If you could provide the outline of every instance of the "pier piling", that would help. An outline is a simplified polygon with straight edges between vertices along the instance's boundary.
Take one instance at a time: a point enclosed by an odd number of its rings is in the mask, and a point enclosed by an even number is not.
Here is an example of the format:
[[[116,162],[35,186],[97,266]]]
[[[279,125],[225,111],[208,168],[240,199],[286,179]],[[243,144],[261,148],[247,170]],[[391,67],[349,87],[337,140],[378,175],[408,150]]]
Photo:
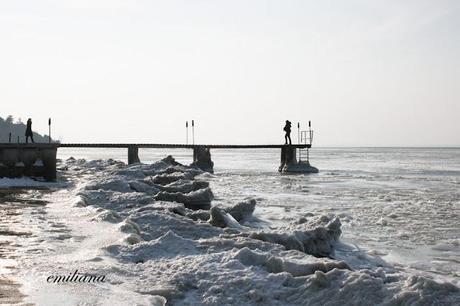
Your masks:
[[[138,154],[138,147],[136,146],[128,146],[128,164],[140,163],[140,160]]]
[[[281,148],[281,162],[280,166],[278,170],[279,172],[298,173],[318,173],[318,169],[310,165],[309,161],[298,161],[296,155],[296,151],[297,153],[296,147],[290,145],[286,145]]]
[[[211,155],[210,148],[203,146],[194,146],[193,149],[193,162],[190,166],[195,166],[201,169],[201,170],[213,173],[213,167],[214,163],[211,159]]]

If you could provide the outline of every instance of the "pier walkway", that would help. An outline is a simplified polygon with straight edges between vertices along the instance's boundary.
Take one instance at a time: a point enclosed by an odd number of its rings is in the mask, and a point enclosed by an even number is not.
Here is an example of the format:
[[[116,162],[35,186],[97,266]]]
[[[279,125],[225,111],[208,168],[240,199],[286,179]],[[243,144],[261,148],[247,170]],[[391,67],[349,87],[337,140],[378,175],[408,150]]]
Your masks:
[[[281,148],[287,145],[268,144],[256,145],[235,145],[213,144],[164,144],[142,143],[62,143],[57,145],[60,147],[87,148],[127,148],[131,147],[146,148],[184,148],[193,149],[197,147],[204,147],[212,149],[254,149],[277,148]],[[312,146],[309,144],[293,144],[292,147],[297,148],[308,148]]]

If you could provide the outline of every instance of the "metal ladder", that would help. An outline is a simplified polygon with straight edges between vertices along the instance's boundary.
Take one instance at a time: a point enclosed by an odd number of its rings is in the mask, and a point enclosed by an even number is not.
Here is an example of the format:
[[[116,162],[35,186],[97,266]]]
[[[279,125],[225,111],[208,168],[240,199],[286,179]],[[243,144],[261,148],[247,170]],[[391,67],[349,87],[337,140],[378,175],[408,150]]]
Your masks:
[[[311,146],[313,138],[313,130],[311,130],[311,126],[309,122],[309,129],[307,130],[300,131],[300,144],[304,144],[305,145],[309,144]],[[302,160],[307,162],[308,164],[309,162],[309,149],[308,147],[306,148],[299,148],[299,162],[303,161]]]

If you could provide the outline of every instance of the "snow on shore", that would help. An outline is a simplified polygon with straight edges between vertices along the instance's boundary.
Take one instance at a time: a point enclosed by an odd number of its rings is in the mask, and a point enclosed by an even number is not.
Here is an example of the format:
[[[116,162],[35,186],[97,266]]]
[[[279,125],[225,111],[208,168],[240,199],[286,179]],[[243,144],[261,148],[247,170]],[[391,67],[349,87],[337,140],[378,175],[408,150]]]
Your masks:
[[[110,296],[118,287],[129,288],[134,300],[145,296],[145,301],[136,300],[143,305],[253,305],[452,305],[460,300],[460,289],[452,283],[440,283],[389,265],[379,258],[340,243],[341,228],[340,219],[332,215],[304,216],[282,228],[261,230],[248,227],[244,222],[250,218],[256,204],[254,200],[238,203],[231,207],[211,207],[213,194],[201,171],[175,162],[173,158],[169,157],[150,165],[140,164],[128,165],[111,160],[88,161],[71,159],[64,162],[69,174],[83,181],[75,189],[74,209],[92,208],[91,223],[106,223],[124,237],[105,245],[100,245],[100,253],[108,257],[98,256],[90,262],[98,272],[107,274],[109,286],[94,293],[103,296]]]

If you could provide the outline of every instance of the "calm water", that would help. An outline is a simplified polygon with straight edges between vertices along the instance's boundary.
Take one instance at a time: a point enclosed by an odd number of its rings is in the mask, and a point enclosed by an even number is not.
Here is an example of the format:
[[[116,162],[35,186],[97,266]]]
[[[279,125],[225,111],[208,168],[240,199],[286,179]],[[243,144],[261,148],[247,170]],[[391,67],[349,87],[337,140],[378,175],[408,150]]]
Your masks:
[[[280,150],[212,150],[212,158],[215,164],[215,175],[209,178],[212,189],[216,196],[215,204],[227,205],[248,198],[255,198],[259,201],[255,214],[260,219],[251,225],[263,227],[278,227],[305,215],[332,214],[339,215],[343,224],[343,240],[383,256],[386,260],[403,263],[410,268],[460,279],[460,148],[316,148],[311,151],[311,164],[321,169],[319,174],[301,175],[278,174]],[[123,149],[60,149],[58,157],[64,159],[70,157],[90,159],[112,158],[126,161],[127,152]],[[140,159],[146,164],[171,154],[180,162],[189,164],[192,158],[192,150],[174,150],[140,149]]]

